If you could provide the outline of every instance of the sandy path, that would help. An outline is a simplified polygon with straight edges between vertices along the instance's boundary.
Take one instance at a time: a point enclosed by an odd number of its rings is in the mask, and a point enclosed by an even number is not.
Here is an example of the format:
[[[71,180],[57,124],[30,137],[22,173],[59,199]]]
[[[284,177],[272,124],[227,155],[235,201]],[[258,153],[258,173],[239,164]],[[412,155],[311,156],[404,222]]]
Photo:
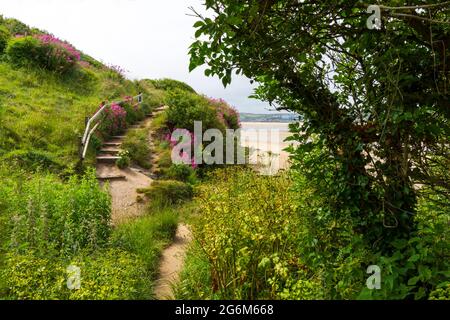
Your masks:
[[[150,178],[152,172],[143,171],[135,168],[120,169],[114,164],[103,164],[97,164],[97,177],[121,177],[116,179],[107,179],[109,182],[109,191],[112,198],[112,224],[116,226],[129,220],[144,215],[146,212],[147,202],[138,195],[137,189],[149,187],[154,180]],[[192,239],[191,231],[187,225],[179,224],[173,243],[163,251],[160,262],[158,279],[155,282],[154,294],[157,300],[161,300],[174,299],[172,285],[179,280],[179,276],[184,264],[184,260],[187,248]],[[152,118],[148,118],[142,125],[142,127],[151,127]],[[152,147],[153,142],[151,129],[149,132],[149,143]],[[153,114],[156,115],[162,111],[158,111]],[[121,143],[121,139],[114,141]]]
[[[117,225],[126,222],[127,220],[135,218],[145,214],[147,202],[143,201],[138,201],[139,195],[136,189],[147,188],[151,185],[153,180],[149,177],[149,173],[140,170],[132,167],[121,170],[114,164],[109,164],[99,163],[96,168],[98,177],[109,177],[114,176],[123,178],[109,180],[109,190],[112,200],[112,224]],[[148,118],[142,123],[142,127],[147,127],[151,126],[152,118]],[[113,141],[120,143],[122,139],[117,139]]]
[[[109,190],[112,200],[112,225],[118,225],[127,221],[145,214],[145,210],[147,203],[144,201],[138,201],[138,197],[139,195],[136,190],[140,188],[148,188],[152,182],[152,179],[142,173],[130,168],[123,170],[118,169],[115,165],[111,165],[99,164],[97,167],[97,174],[101,173],[107,175],[120,175],[126,177],[123,179],[113,180],[109,181]]]
[[[181,223],[178,227],[174,241],[169,247],[164,250],[161,260],[159,270],[159,276],[155,283],[154,296],[159,300],[172,300],[175,298],[173,292],[172,285],[179,281],[179,277],[183,267],[186,251],[189,244],[192,240],[192,235],[189,227]]]

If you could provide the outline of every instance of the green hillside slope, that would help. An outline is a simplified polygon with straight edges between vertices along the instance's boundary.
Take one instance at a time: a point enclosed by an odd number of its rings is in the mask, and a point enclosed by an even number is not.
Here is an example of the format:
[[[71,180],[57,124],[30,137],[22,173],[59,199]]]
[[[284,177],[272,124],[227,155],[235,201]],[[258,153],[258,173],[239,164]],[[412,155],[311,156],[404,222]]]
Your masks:
[[[6,156],[13,151],[22,150],[46,152],[60,163],[73,163],[77,160],[79,139],[84,129],[85,118],[92,115],[102,101],[109,101],[120,100],[125,96],[137,95],[139,91],[144,91],[147,102],[155,105],[162,104],[163,90],[157,89],[149,82],[142,86],[137,82],[133,82],[124,78],[119,68],[107,66],[83,54],[74,69],[67,73],[63,74],[56,73],[43,67],[37,63],[33,64],[17,65],[14,56],[8,56],[7,52],[3,52],[0,57],[0,156]],[[0,19],[0,24],[3,30],[8,30],[10,43],[15,41],[25,34],[42,34],[38,31],[27,27],[11,20]],[[4,51],[8,51],[7,44]],[[15,33],[20,30],[20,35]]]
[[[183,98],[183,93],[200,101],[207,101],[186,84],[171,79],[131,81],[125,78],[121,68],[103,64],[80,52],[70,44],[42,31],[30,28],[15,19],[5,19],[0,16],[0,181],[0,295],[1,299],[150,299],[160,252],[171,240],[177,223],[177,215],[169,210],[158,212],[115,229],[111,225],[111,198],[107,191],[99,186],[93,166],[97,149],[108,136],[122,134],[129,127],[163,104],[171,91]],[[86,161],[79,167],[79,148],[87,117],[92,116],[103,102],[122,102],[110,107],[100,128],[92,140]],[[66,268],[74,265],[82,269],[83,285],[79,290],[70,289],[66,284],[68,277]],[[141,141],[130,134],[126,142],[139,151],[140,143],[146,143],[147,132],[143,132]],[[139,106],[129,99],[141,92],[145,101]],[[171,99],[175,105],[185,106]]]

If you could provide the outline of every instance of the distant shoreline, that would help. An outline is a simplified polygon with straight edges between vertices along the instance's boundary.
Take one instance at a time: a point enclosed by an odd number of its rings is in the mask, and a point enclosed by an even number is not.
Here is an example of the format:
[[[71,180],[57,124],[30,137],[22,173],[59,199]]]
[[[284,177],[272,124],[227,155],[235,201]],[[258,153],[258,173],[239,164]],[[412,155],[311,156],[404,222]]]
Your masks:
[[[299,120],[299,115],[293,114],[259,114],[241,113],[240,115],[240,119],[242,123],[249,122],[272,123],[290,123],[295,122]]]
[[[286,121],[280,120],[272,120],[268,121],[258,120],[242,120],[239,122],[244,123],[284,123],[288,124],[297,122],[295,121],[290,121],[284,120]]]

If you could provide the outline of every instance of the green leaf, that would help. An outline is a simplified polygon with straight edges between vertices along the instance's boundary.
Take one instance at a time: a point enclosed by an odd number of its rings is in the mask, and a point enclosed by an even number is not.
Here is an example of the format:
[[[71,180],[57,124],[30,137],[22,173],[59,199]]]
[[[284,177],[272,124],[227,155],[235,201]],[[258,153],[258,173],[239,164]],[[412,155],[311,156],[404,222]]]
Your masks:
[[[411,278],[408,280],[408,285],[411,286],[415,286],[420,279],[420,277],[418,276]]]
[[[198,38],[203,34],[203,28],[199,29],[195,32],[195,37]]]
[[[193,26],[194,28],[198,28],[203,26],[205,25],[204,21],[197,21]]]

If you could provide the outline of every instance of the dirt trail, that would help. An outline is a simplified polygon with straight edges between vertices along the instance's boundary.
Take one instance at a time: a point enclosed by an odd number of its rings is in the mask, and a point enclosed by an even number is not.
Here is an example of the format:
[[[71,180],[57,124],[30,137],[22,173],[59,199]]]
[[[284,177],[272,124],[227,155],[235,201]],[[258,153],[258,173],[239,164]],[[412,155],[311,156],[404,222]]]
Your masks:
[[[178,227],[174,241],[169,247],[164,250],[161,260],[159,270],[159,276],[155,283],[154,296],[159,300],[172,300],[175,298],[173,292],[172,286],[179,281],[180,272],[181,272],[184,264],[184,260],[187,248],[192,239],[192,235],[188,226],[181,223]]]
[[[113,163],[97,163],[97,175],[101,181],[109,181],[109,191],[112,198],[112,224],[117,225],[126,222],[127,220],[135,218],[145,214],[145,209],[147,204],[145,200],[141,198],[137,192],[137,189],[149,187],[153,181],[150,177],[149,173],[139,169],[131,167],[126,169],[120,169]],[[142,123],[142,127],[147,127],[151,125],[152,118],[148,118]],[[114,143],[121,143],[123,139],[114,139]]]
[[[153,181],[152,179],[154,172],[131,167],[123,170],[119,169],[114,163],[98,163],[96,168],[97,170],[97,176],[102,183],[109,182],[109,191],[112,198],[112,224],[116,226],[130,220],[145,214],[148,202],[137,193],[137,189],[149,187]],[[187,225],[179,224],[173,243],[163,251],[160,262],[158,278],[155,283],[154,296],[159,300],[163,300],[174,299],[172,287],[179,279],[179,275],[183,267],[185,255],[188,246],[192,239],[191,231]],[[120,147],[123,138],[121,137],[108,142],[115,144],[114,146],[105,148],[106,151],[110,150],[115,151]],[[153,117],[146,119],[142,124],[135,127],[151,127]],[[153,147],[152,131],[149,129],[149,144]],[[155,116],[167,107],[162,108],[153,114]],[[154,163],[157,158],[153,158]]]
[[[103,164],[99,164],[96,171],[105,173],[108,172],[108,175],[120,175],[125,178],[110,180],[109,183],[109,190],[112,200],[112,225],[118,225],[125,222],[130,219],[138,217],[145,213],[146,202],[144,200],[138,201],[139,196],[136,190],[140,188],[147,188],[152,183],[152,179],[144,174],[129,168],[130,169],[121,170],[114,166]]]

